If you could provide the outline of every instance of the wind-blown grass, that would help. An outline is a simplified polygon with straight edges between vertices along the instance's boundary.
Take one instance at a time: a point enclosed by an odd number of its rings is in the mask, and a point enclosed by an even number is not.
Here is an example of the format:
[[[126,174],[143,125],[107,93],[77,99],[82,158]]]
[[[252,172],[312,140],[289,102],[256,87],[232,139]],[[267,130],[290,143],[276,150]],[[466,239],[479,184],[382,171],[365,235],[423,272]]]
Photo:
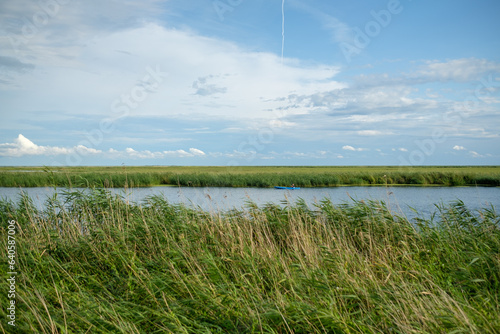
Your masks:
[[[423,167],[398,167],[392,166],[352,167],[277,167],[113,167],[72,167],[44,169],[38,168],[0,168],[0,186],[7,187],[39,187],[46,186],[75,187],[140,187],[162,185],[208,187],[270,187],[278,185],[289,185],[294,184],[300,187],[327,187],[347,185],[381,185],[458,186],[500,186],[500,167],[441,167],[437,166]]]
[[[500,333],[500,219],[492,207],[473,214],[460,202],[447,206],[440,206],[436,216],[412,222],[389,212],[383,202],[354,202],[336,206],[325,200],[312,209],[302,202],[292,206],[266,205],[260,208],[250,202],[244,210],[211,213],[169,203],[160,197],[152,197],[140,205],[130,204],[102,189],[95,189],[85,192],[70,192],[63,196],[50,198],[44,211],[39,211],[26,196],[18,202],[0,201],[1,234],[7,236],[7,220],[17,221],[17,319],[15,328],[8,327],[5,320],[0,323],[3,332],[20,333],[392,333]],[[2,238],[0,264],[6,269],[6,238]],[[0,295],[1,305],[7,305],[7,293]],[[6,307],[1,307],[0,318],[6,319]],[[2,291],[8,291],[6,280],[0,282]]]

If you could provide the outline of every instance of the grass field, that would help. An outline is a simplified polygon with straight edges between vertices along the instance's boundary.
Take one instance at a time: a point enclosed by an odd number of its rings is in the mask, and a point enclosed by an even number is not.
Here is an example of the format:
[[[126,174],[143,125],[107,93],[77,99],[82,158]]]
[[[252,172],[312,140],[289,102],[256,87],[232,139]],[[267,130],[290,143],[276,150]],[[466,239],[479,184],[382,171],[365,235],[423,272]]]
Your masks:
[[[8,271],[7,240],[9,221],[15,226],[16,310],[16,328],[6,324],[9,284],[6,279],[0,280],[0,329],[5,333],[480,333],[500,333],[500,217],[490,208],[473,215],[461,202],[440,209],[439,214],[431,220],[408,221],[404,218],[392,215],[381,202],[356,202],[335,206],[325,200],[312,210],[303,203],[283,207],[271,205],[260,207],[251,204],[243,211],[217,212],[210,213],[168,203],[160,197],[151,197],[140,206],[128,203],[101,188],[48,199],[45,210],[39,212],[26,196],[17,202],[0,201],[1,233],[0,264],[4,273]]]
[[[324,187],[348,185],[412,185],[431,186],[435,185],[452,186],[500,186],[500,166],[462,167],[442,167],[438,166],[422,167],[372,166],[345,166],[341,167],[77,167],[49,168],[39,167],[0,167],[0,187],[33,187],[54,185],[68,187],[102,186],[107,187],[138,187],[164,185],[230,187],[271,187],[277,185],[295,185],[301,187]]]

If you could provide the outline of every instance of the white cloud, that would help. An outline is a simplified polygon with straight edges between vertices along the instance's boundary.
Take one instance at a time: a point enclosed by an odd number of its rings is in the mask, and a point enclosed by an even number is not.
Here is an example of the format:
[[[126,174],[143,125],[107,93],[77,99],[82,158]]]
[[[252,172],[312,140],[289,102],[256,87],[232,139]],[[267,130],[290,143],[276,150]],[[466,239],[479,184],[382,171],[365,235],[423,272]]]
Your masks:
[[[286,59],[282,65],[280,56],[271,53],[249,51],[235,44],[218,39],[201,36],[189,31],[166,28],[154,23],[149,23],[142,26],[84,38],[77,50],[60,50],[61,56],[71,59],[71,64],[57,67],[43,61],[47,58],[54,59],[50,53],[38,58],[37,70],[27,76],[17,76],[15,84],[21,86],[32,98],[21,101],[14,99],[3,102],[5,108],[37,110],[42,108],[62,111],[67,113],[84,115],[101,110],[109,116],[123,115],[132,117],[189,115],[196,114],[211,118],[215,117],[278,119],[286,115],[310,112],[310,108],[290,109],[280,113],[272,111],[284,107],[280,99],[296,92],[309,95],[348,87],[345,83],[338,82],[333,79],[339,72],[339,67],[323,65],[306,65],[294,59]],[[148,89],[145,94],[137,94],[144,85],[144,78],[148,73],[147,68],[157,69],[163,74],[159,83],[154,82],[154,90]],[[54,99],[54,92],[58,92]]]
[[[92,148],[89,148],[83,145],[78,145],[72,149],[69,150],[71,151],[75,151],[79,154],[85,156],[89,154],[99,154],[103,151]],[[66,149],[62,149],[62,151],[55,154],[64,154],[64,150]],[[53,146],[51,149],[55,149]]]
[[[453,59],[445,61],[427,61],[416,70],[408,73],[388,75],[387,73],[367,75],[361,75],[356,78],[357,87],[386,87],[397,88],[405,85],[410,86],[438,82],[456,82],[460,83],[481,80],[492,73],[500,72],[500,63],[486,59],[468,58],[463,58],[459,59]],[[431,98],[438,98],[441,96],[432,94]],[[431,92],[427,88],[426,93]]]
[[[456,145],[453,147],[453,150],[457,150],[458,151],[462,150],[466,150],[466,148],[462,146]]]
[[[474,158],[481,158],[485,156],[483,155],[482,155],[477,152],[473,151],[469,151],[469,154]]]
[[[180,149],[179,150],[171,151],[163,151],[162,153],[167,157],[191,157],[192,155],[192,154],[187,152],[187,151]]]
[[[180,158],[187,157],[201,157],[206,155],[203,151],[195,148],[190,148],[188,152],[184,150],[167,151],[159,152],[153,152],[149,150],[139,151],[129,147],[122,151],[111,148],[104,152],[101,150],[80,145],[69,148],[65,148],[52,146],[39,146],[21,134],[11,143],[6,143],[0,144],[0,156],[11,157],[15,157],[39,155],[50,156],[76,154],[81,156],[96,155],[103,155],[107,158],[111,158],[126,157],[136,159],[160,159],[168,157],[176,157]]]
[[[498,79],[487,71],[500,71],[500,63],[480,59],[470,58],[427,63],[408,74],[379,74],[356,77],[352,85],[347,87],[311,95],[290,95],[285,110],[306,110],[301,114],[313,114],[315,118],[298,117],[289,118],[296,124],[302,124],[302,129],[308,127],[313,130],[306,132],[309,137],[319,138],[334,128],[347,133],[373,137],[387,135],[420,135],[422,132],[437,128],[454,136],[488,138],[498,138],[498,134],[491,125],[493,120],[498,118],[498,106],[494,105],[498,95]],[[467,84],[454,86],[450,92],[443,92],[443,96],[435,97],[428,96],[428,91],[421,88],[421,84],[439,82],[442,88],[449,86],[442,82],[467,82]],[[475,97],[476,92],[469,89],[476,86],[476,91],[481,88],[480,99]],[[467,118],[467,122],[456,123],[460,116],[462,121]],[[472,103],[475,111],[469,110]],[[470,102],[465,106],[466,101]]]
[[[346,145],[342,147],[343,150],[352,151],[366,151],[369,149],[363,148],[353,148],[355,147],[348,145]]]
[[[125,153],[129,156],[127,157],[138,159],[155,159],[162,158],[164,157],[162,153],[158,152],[152,152],[148,150],[141,151],[137,151],[132,148],[126,148]],[[117,157],[121,155],[119,151],[117,155]]]
[[[27,138],[20,133],[13,143],[6,143],[0,144],[0,156],[15,157],[19,157],[27,155],[46,155],[48,156],[62,154],[68,154],[76,150],[87,153],[93,153],[92,151],[88,151],[88,148],[81,146],[76,147],[72,149],[68,149],[64,148],[47,146],[41,146],[37,145]]]
[[[464,82],[478,80],[485,75],[492,72],[500,72],[500,63],[484,59],[470,58],[463,58],[459,59],[454,59],[443,62],[435,61],[429,61],[418,71],[411,76],[422,78],[431,81],[445,81]]]
[[[357,150],[353,147],[348,145],[346,145],[341,148],[344,150],[348,150],[353,151]]]
[[[189,151],[192,155],[197,156],[205,156],[206,154],[202,151],[198,149],[194,148],[190,148]]]

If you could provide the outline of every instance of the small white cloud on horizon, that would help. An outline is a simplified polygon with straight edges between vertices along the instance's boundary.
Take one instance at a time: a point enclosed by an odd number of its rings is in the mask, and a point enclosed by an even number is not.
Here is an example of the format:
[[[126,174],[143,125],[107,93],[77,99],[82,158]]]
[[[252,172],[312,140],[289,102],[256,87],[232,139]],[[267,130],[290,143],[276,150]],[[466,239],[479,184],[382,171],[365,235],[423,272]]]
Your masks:
[[[161,158],[164,156],[159,152],[152,152],[148,150],[142,151],[137,151],[131,148],[126,148],[125,152],[129,155],[130,158],[149,159]]]
[[[189,151],[192,154],[196,156],[204,156],[206,155],[205,152],[202,151],[198,149],[194,148],[190,148]]]
[[[352,151],[366,151],[369,149],[363,148],[353,148],[355,147],[348,145],[346,145],[342,147],[343,150]]]
[[[453,147],[453,150],[457,150],[458,151],[462,150],[466,150],[466,148],[462,146],[456,145]]]
[[[481,158],[485,156],[483,155],[482,155],[477,152],[473,151],[469,151],[470,155],[474,158]]]
[[[192,155],[184,150],[180,149],[179,150],[171,151],[165,151],[161,152],[166,156],[171,157],[187,157],[192,156]]]
[[[136,151],[134,149],[130,148],[126,148],[125,151],[126,153],[130,154],[134,154]]]

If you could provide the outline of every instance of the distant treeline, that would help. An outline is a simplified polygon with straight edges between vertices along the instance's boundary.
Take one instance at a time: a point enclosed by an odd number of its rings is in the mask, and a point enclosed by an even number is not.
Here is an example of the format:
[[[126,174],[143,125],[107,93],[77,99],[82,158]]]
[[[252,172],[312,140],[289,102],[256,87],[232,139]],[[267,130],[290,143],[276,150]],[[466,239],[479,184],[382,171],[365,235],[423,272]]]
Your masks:
[[[142,168],[135,172],[133,166],[128,172],[117,168],[104,169],[97,167],[88,167],[78,171],[70,170],[55,170],[16,171],[0,170],[0,187],[42,187],[47,186],[70,187],[140,187],[164,185],[203,187],[271,187],[277,185],[294,185],[300,187],[330,187],[347,185],[351,186],[386,185],[457,186],[500,186],[500,167],[473,167],[455,168],[438,167],[404,168],[388,167],[386,171],[381,167],[353,167],[349,169],[336,167],[329,169],[325,167],[318,168],[270,167],[244,167],[240,169],[202,167],[176,168],[172,171],[167,168]]]

